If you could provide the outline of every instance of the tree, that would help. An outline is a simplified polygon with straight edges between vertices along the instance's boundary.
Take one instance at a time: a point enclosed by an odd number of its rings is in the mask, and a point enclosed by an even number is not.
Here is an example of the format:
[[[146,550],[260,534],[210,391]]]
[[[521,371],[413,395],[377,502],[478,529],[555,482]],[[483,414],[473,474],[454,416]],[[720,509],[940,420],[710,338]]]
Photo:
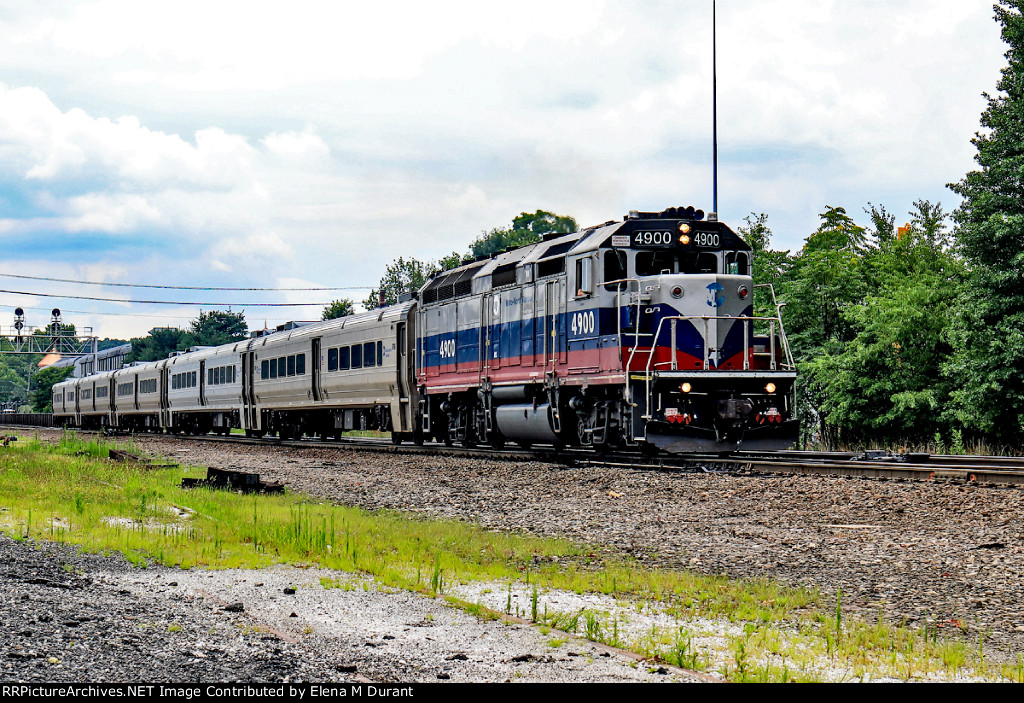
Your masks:
[[[985,94],[987,106],[981,117],[982,130],[971,140],[977,150],[975,159],[980,167],[949,187],[964,199],[954,214],[956,247],[970,269],[950,335],[954,352],[945,372],[958,383],[953,393],[956,415],[965,426],[998,442],[1020,445],[1024,438],[1024,305],[1024,103],[1024,19],[1021,0],[1002,0],[994,9],[1004,42],[1009,46],[996,97]]]
[[[55,368],[49,367],[42,369],[35,374],[34,379],[35,388],[32,392],[32,404],[34,412],[43,413],[52,412],[52,386],[71,377],[74,372],[74,366],[67,367]]]
[[[864,209],[871,219],[873,229],[871,234],[877,245],[881,246],[896,239],[895,216],[887,211],[884,206],[876,206],[870,202],[868,204],[869,208]]]
[[[329,320],[352,315],[354,312],[354,303],[349,299],[344,298],[333,301],[323,309],[321,320]]]
[[[534,213],[522,213],[513,219],[512,228],[493,228],[488,232],[484,232],[470,245],[472,256],[489,256],[507,249],[540,242],[545,234],[556,233],[569,233],[577,231],[578,227],[575,219],[570,216],[561,216],[547,211],[539,210]]]
[[[912,230],[900,240],[883,240],[879,250],[865,255],[870,260],[879,289],[859,304],[848,307],[843,313],[855,336],[848,342],[811,362],[808,372],[821,384],[824,400],[820,408],[825,420],[845,442],[870,443],[907,441],[928,442],[938,431],[950,435],[946,410],[953,384],[939,372],[951,353],[947,335],[964,270],[958,259],[931,242],[924,233]]]
[[[428,273],[433,267],[414,258],[399,257],[389,265],[377,288],[371,290],[370,294],[363,304],[368,309],[373,309],[382,304],[389,305],[397,303],[400,296],[419,290],[427,281]]]
[[[171,353],[188,348],[190,337],[188,333],[178,328],[161,327],[151,329],[147,336],[131,339],[132,351],[125,357],[125,363],[129,364],[139,361],[154,361],[167,358]]]
[[[191,338],[189,346],[216,346],[248,338],[248,328],[245,319],[244,312],[234,313],[229,309],[225,311],[216,311],[200,312],[199,316],[191,322],[190,332]]]
[[[751,247],[751,266],[754,285],[771,284],[777,296],[780,291],[780,284],[791,263],[788,251],[775,251],[770,248],[772,232],[767,223],[767,213],[751,213],[743,219],[745,224],[738,227],[738,232]],[[760,317],[770,317],[776,314],[772,296],[764,288],[755,288],[755,304],[754,315]]]

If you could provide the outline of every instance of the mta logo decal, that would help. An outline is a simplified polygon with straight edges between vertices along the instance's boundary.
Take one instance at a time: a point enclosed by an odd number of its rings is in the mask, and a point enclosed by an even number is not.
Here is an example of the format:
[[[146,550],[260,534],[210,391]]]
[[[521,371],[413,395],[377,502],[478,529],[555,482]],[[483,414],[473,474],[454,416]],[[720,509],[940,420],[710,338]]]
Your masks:
[[[724,291],[724,287],[720,284],[718,282],[707,285],[708,295],[707,303],[709,307],[716,308],[720,307],[724,302],[725,296]]]

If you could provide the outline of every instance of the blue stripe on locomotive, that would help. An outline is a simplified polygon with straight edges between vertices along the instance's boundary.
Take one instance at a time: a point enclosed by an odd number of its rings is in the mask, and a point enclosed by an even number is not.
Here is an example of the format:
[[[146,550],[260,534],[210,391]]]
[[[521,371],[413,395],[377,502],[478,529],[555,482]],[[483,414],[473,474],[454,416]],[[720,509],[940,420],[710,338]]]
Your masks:
[[[603,349],[602,338],[613,337],[620,331],[614,308],[593,308],[558,314],[555,340],[558,346],[555,352]],[[491,358],[505,361],[513,358],[528,357],[541,353],[545,348],[551,353],[550,342],[546,348],[544,338],[544,316],[491,325],[489,331],[490,340],[498,342],[490,351]],[[424,349],[425,367],[429,369],[452,364],[467,365],[476,363],[481,359],[479,327],[431,335],[421,340]],[[703,357],[704,344],[703,333],[690,320],[678,320],[676,335],[676,350],[699,358]],[[640,346],[647,347],[661,320],[681,314],[671,306],[661,303],[656,311],[642,316]],[[733,324],[720,350],[720,358],[724,360],[743,352],[743,324]],[[632,335],[625,331],[636,314],[636,306],[629,308],[623,306],[619,311],[623,332],[623,344],[631,346]],[[571,317],[592,314],[594,318],[595,330],[591,332],[578,323],[576,333],[572,332]],[[667,321],[662,327],[655,346],[671,347],[671,326]],[[455,338],[454,349],[447,347],[445,356],[440,355],[442,343]],[[741,315],[752,316],[752,307],[748,307]]]

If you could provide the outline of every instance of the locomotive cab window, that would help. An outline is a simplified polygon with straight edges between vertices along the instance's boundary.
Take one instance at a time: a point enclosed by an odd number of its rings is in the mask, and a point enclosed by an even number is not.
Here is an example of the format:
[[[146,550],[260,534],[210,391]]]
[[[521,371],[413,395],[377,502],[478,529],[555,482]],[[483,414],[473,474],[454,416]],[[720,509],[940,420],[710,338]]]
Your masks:
[[[576,298],[588,297],[593,293],[592,282],[592,259],[589,257],[583,257],[575,261]]]
[[[734,275],[748,275],[748,257],[746,252],[727,252],[725,257],[726,265],[726,273]]]
[[[627,278],[627,255],[625,251],[617,250],[605,251],[603,276],[605,283],[605,289],[609,291],[615,291],[620,288],[620,283],[615,283],[612,281],[620,281]]]
[[[636,272],[638,276],[650,276],[664,274],[699,274],[718,273],[718,256],[713,252],[704,252],[694,253],[686,252],[680,253],[669,251],[645,251],[637,253],[636,260]]]

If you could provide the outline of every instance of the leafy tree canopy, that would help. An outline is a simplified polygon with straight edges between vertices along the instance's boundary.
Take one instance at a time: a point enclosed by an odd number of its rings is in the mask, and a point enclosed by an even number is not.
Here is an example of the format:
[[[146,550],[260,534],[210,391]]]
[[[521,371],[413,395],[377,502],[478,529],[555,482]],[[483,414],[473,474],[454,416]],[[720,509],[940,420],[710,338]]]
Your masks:
[[[344,298],[333,301],[323,309],[321,320],[330,320],[348,316],[354,314],[354,303],[349,299]]]
[[[945,372],[959,383],[953,394],[957,417],[971,429],[999,442],[1018,445],[1024,442],[1024,346],[1024,19],[1021,0],[1004,0],[993,8],[1008,50],[996,96],[985,95],[988,104],[980,119],[982,129],[973,139],[979,168],[948,187],[964,198],[960,207],[954,213],[956,248],[970,269],[950,332],[954,352]]]
[[[472,257],[488,256],[508,249],[538,242],[542,240],[543,235],[551,233],[568,233],[577,231],[578,227],[576,220],[570,216],[562,216],[543,210],[539,210],[534,213],[522,213],[513,219],[511,228],[495,228],[481,234],[470,246]]]
[[[234,313],[229,309],[225,311],[202,311],[196,319],[192,320],[190,328],[191,341],[190,346],[215,346],[245,339],[248,335],[248,328],[245,319],[244,312]]]
[[[194,346],[215,346],[245,339],[248,334],[243,312],[236,313],[229,310],[203,312],[191,322],[188,331],[177,328],[161,327],[151,329],[148,336],[131,339],[132,350],[126,358],[125,363],[132,363],[138,361],[153,361],[166,358],[176,351],[182,351]]]
[[[56,384],[71,377],[74,372],[73,366],[58,368],[47,367],[35,374],[34,379],[35,388],[32,392],[32,406],[34,412],[45,413],[52,412],[52,387]]]

